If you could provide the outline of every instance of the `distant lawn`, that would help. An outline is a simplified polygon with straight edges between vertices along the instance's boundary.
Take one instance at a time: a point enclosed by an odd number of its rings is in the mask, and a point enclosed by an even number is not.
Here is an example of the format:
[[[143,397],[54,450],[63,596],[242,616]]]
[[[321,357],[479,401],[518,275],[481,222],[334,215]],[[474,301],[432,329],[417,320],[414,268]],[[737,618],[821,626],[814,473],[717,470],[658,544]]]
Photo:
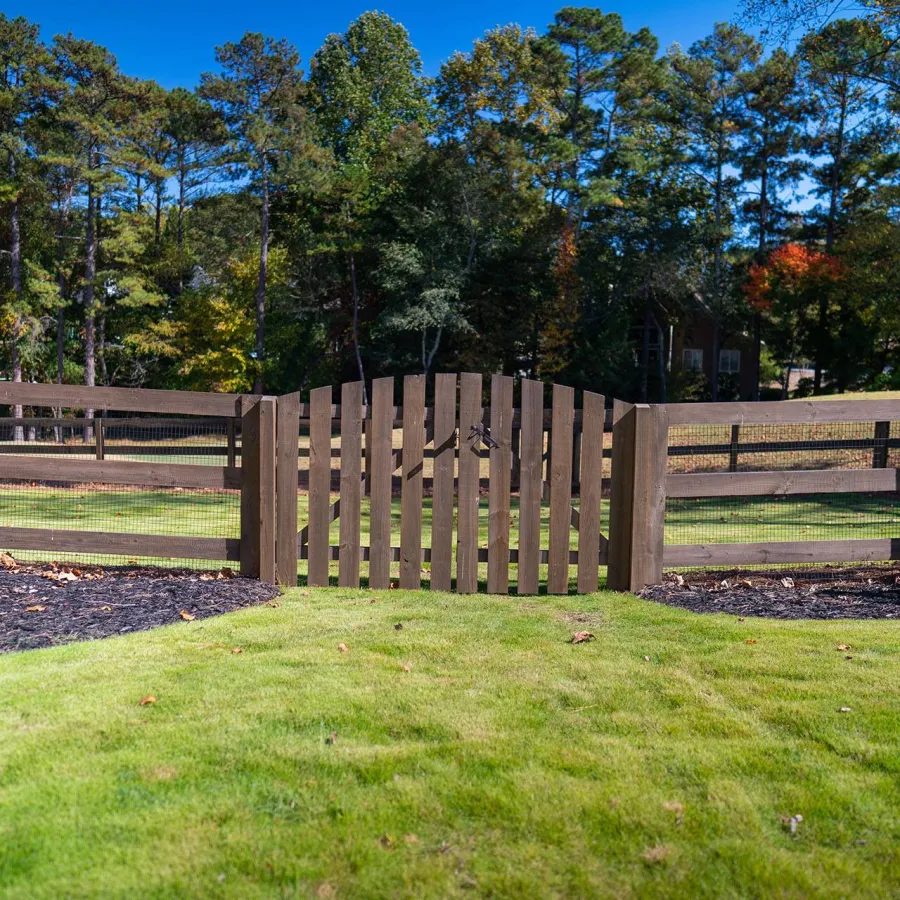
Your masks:
[[[287,594],[279,608],[263,607],[129,637],[0,657],[0,894],[6,898],[106,897],[525,897],[872,897],[900,896],[900,622],[774,622],[706,617],[609,594],[521,601],[491,597],[335,591]],[[574,647],[566,640],[580,628],[596,633],[595,642]],[[781,818],[803,816],[794,835]]]

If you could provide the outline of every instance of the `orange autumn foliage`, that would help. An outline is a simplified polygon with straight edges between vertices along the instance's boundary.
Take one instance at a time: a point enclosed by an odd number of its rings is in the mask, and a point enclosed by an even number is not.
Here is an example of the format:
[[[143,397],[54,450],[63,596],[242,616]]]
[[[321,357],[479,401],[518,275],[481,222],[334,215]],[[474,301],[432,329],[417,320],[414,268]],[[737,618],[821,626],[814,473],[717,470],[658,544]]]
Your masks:
[[[798,243],[788,243],[772,251],[764,264],[752,264],[749,271],[749,279],[743,289],[752,308],[760,313],[770,310],[777,295],[797,296],[837,281],[841,273],[841,265],[838,259],[826,253]]]

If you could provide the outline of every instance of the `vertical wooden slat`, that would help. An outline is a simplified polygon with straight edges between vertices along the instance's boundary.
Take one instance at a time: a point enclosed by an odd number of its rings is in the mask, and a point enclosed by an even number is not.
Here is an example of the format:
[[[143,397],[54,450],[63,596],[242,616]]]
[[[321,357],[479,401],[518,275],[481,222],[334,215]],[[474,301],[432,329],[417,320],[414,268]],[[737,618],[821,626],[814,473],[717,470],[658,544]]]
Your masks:
[[[664,543],[665,491],[668,433],[668,416],[665,406],[638,405],[629,410],[617,425],[614,435],[613,484],[610,513],[610,533],[608,583],[611,590],[634,591],[661,580]]]
[[[432,517],[431,586],[433,590],[449,591],[451,587],[454,481],[454,468],[456,445],[456,406],[457,376],[453,374],[437,374],[435,384],[434,427],[434,471]]]
[[[550,473],[550,510],[548,576],[548,593],[568,593],[569,545],[569,534],[571,519],[572,452],[574,423],[574,390],[570,387],[554,384],[553,388],[551,468]]]
[[[226,419],[226,433],[227,449],[226,453],[227,457],[226,463],[228,467],[235,467],[237,454],[236,451],[236,437],[235,418],[231,417]]]
[[[362,441],[362,413],[363,381],[343,384],[341,396],[341,452],[339,542],[339,586],[359,588],[360,564],[361,465]]]
[[[105,455],[105,443],[104,422],[102,418],[95,419],[96,426],[95,439],[95,451],[96,459],[103,460]]]
[[[579,480],[580,487],[578,553],[578,593],[590,593],[598,589],[600,533],[600,507],[601,501],[605,400],[602,395],[585,391],[583,397],[581,470]]]
[[[371,443],[370,496],[370,537],[369,586],[374,589],[384,589],[390,587],[391,538],[392,446],[394,380],[390,377],[374,379],[372,389],[372,416],[370,430]]]
[[[463,373],[460,378],[460,414],[459,419],[460,439],[458,481],[457,591],[461,593],[475,593],[478,588],[478,543],[479,485],[481,450],[481,440],[472,434],[472,426],[481,424],[483,415],[481,402],[482,379],[480,374]]]
[[[364,467],[364,479],[363,496],[370,496],[371,492],[371,465],[372,427],[371,408],[369,406],[366,416],[363,421],[364,447],[363,457]]]
[[[572,487],[573,493],[578,492],[580,485],[581,462],[582,448],[582,430],[576,428],[573,435],[572,477]]]
[[[487,589],[490,594],[507,594],[509,589],[510,505],[511,453],[513,402],[513,379],[509,376],[493,375],[491,380],[490,435],[496,445],[490,448],[488,542],[488,566]]]
[[[874,437],[875,443],[873,450],[873,468],[887,468],[888,456],[888,443],[890,436],[891,422],[876,422],[875,425]]]
[[[332,386],[313,389],[310,394],[310,437],[309,482],[308,583],[312,586],[327,586],[329,562],[329,511],[331,468],[331,418]]]
[[[406,589],[416,589],[421,586],[422,514],[422,499],[424,443],[425,397],[425,377],[420,375],[404,376],[403,407],[403,445],[402,468],[400,565],[400,587]]]
[[[276,584],[276,438],[277,416],[276,399],[272,397],[262,397],[258,405],[259,418],[259,577],[262,582]]]
[[[633,406],[625,401],[614,398],[612,408],[612,422],[614,427],[631,407]]]
[[[739,448],[741,426],[738,424],[731,425],[731,431],[729,449],[729,461],[728,472],[738,472]]]
[[[277,517],[276,540],[276,575],[279,583],[286,586],[296,586],[298,565],[297,538],[298,511],[297,506],[298,482],[298,448],[300,405],[300,393],[294,393],[277,398],[276,468],[276,505]]]
[[[241,541],[240,546],[240,574],[246,577],[257,577],[259,573],[259,544],[256,524],[259,520],[259,418],[258,403],[245,403],[242,397],[241,410],[241,426],[242,440],[240,518]]]
[[[520,477],[520,493],[517,590],[519,594],[537,594],[539,582],[541,507],[542,489],[543,417],[543,382],[523,379],[521,400]]]

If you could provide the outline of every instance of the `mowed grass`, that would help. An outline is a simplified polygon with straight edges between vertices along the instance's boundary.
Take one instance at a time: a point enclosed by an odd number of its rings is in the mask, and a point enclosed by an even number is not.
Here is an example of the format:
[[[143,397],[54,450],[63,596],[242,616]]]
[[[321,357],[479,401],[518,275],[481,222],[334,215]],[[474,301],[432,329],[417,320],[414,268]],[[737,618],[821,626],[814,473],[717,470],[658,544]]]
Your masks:
[[[753,897],[887,897],[900,895],[900,719],[900,622],[779,622],[696,615],[611,593],[530,600],[420,593],[293,590],[276,607],[262,607],[131,636],[0,657],[0,893],[7,898],[106,897]],[[597,635],[592,643],[573,645],[567,639],[583,628]],[[803,816],[793,835],[782,820]]]

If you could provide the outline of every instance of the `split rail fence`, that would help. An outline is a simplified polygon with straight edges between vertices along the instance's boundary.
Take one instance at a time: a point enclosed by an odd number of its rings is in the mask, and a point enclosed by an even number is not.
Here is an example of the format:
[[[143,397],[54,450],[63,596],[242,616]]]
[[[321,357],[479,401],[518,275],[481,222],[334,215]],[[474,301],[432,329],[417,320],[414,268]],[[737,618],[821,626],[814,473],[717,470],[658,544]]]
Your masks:
[[[207,524],[198,516],[187,534],[158,534],[127,531],[24,526],[13,513],[0,517],[0,549],[45,552],[70,561],[86,554],[239,562],[241,574],[294,585],[304,559],[309,585],[327,585],[335,576],[341,586],[399,587],[443,590],[534,593],[596,590],[604,565],[610,589],[635,590],[661,579],[664,567],[882,561],[900,558],[898,538],[675,544],[666,541],[666,499],[816,495],[849,492],[897,494],[900,482],[888,459],[900,441],[890,436],[891,422],[900,420],[900,400],[632,405],[584,391],[579,398],[571,387],[467,373],[437,375],[430,385],[423,376],[375,379],[366,406],[361,382],[314,389],[304,403],[299,393],[278,397],[55,385],[0,383],[0,405],[54,413],[0,420],[16,439],[0,442],[0,483],[85,485],[88,492],[122,484],[163,491],[220,492],[239,514],[239,528],[203,534]],[[738,471],[760,458],[761,445],[741,437],[759,425],[774,426],[769,450],[850,448],[871,455],[870,467]],[[214,427],[221,442],[217,445],[153,446],[152,453],[135,437],[174,423],[183,431]],[[782,427],[820,423],[860,423],[851,440],[794,441]],[[670,430],[693,427],[730,438],[671,445]],[[679,467],[686,456],[713,458],[718,453],[728,471],[686,472]],[[55,443],[26,439],[42,430],[59,435]],[[63,417],[62,410],[85,411],[82,418]]]

